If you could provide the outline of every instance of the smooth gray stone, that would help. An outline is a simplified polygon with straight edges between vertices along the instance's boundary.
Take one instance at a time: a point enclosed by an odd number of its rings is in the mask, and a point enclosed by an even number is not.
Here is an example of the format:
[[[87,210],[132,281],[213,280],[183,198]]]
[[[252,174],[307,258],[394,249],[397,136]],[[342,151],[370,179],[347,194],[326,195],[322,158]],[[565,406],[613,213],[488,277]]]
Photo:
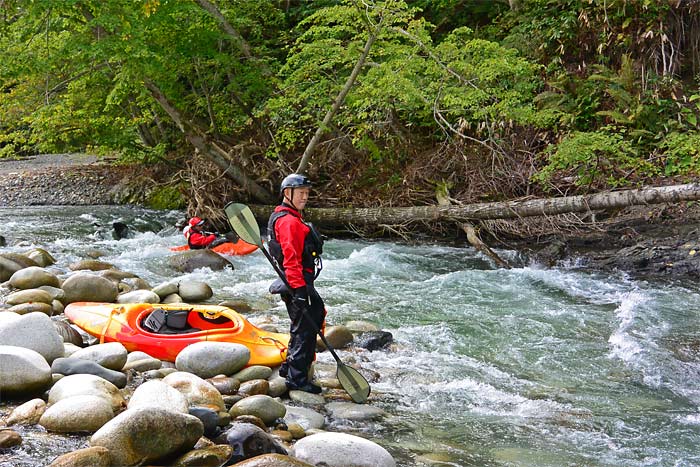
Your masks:
[[[127,381],[126,375],[120,372],[108,369],[93,361],[76,358],[59,358],[53,361],[51,368],[52,373],[56,373],[64,375],[85,374],[91,374],[103,378],[113,384],[118,388],[125,388]]]

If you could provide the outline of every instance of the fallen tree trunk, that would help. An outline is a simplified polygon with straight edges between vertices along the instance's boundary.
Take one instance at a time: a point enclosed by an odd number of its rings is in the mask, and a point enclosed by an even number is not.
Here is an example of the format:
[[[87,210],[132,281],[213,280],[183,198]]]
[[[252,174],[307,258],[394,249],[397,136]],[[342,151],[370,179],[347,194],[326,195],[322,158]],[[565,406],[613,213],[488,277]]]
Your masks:
[[[305,218],[319,225],[327,226],[374,225],[399,225],[416,222],[484,220],[489,219],[510,219],[612,209],[637,205],[672,203],[687,201],[700,200],[700,182],[682,185],[656,187],[564,197],[463,205],[440,205],[405,207],[360,208],[310,208],[305,210]],[[267,217],[271,211],[270,207],[256,206],[252,208],[259,220]]]

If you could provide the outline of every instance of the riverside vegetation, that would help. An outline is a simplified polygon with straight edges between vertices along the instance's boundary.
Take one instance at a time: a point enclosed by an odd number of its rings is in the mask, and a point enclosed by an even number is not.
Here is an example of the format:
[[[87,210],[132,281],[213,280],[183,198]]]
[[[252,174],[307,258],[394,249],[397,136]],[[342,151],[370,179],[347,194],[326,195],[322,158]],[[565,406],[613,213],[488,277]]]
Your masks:
[[[655,2],[518,0],[485,2],[467,0],[287,1],[192,1],[146,0],[137,4],[112,0],[68,3],[7,1],[0,4],[0,48],[5,58],[0,65],[0,158],[36,153],[84,150],[118,157],[119,161],[158,166],[157,182],[188,201],[190,210],[222,220],[220,205],[232,199],[270,204],[282,175],[301,167],[317,182],[319,206],[385,206],[433,204],[437,196],[459,203],[588,192],[619,187],[669,183],[696,177],[700,168],[698,120],[700,114],[698,28],[698,1]],[[532,234],[532,226],[487,226],[496,233]],[[577,220],[562,218],[533,234],[563,230]],[[435,233],[456,228],[445,223],[431,227]]]

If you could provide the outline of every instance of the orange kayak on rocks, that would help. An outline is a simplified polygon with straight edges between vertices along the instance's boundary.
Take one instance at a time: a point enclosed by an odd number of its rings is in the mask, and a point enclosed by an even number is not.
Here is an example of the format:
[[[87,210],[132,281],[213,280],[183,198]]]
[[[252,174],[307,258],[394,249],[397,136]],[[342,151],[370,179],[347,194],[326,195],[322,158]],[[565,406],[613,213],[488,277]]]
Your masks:
[[[259,329],[236,312],[228,307],[208,305],[168,304],[150,304],[146,303],[124,304],[85,302],[76,302],[68,305],[64,312],[71,322],[103,342],[120,342],[130,351],[142,351],[158,359],[174,362],[180,351],[190,344],[206,341],[239,343],[247,347],[251,355],[248,366],[254,365],[277,366],[285,360],[289,338],[287,334],[271,332]]]
[[[221,254],[229,255],[233,256],[238,255],[246,255],[254,252],[257,248],[257,246],[245,242],[239,239],[237,242],[226,242],[212,248],[211,250]],[[185,251],[190,250],[189,244],[170,248],[171,251]]]

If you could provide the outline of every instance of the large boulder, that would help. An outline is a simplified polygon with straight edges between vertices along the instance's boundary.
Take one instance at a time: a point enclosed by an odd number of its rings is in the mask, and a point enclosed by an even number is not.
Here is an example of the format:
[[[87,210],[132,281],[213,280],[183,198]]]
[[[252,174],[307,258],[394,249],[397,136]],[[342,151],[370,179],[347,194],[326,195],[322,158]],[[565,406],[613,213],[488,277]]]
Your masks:
[[[35,248],[25,253],[28,258],[36,262],[39,266],[44,267],[52,265],[56,263],[55,258],[48,252],[42,248]]]
[[[173,411],[155,408],[140,408],[126,410],[110,421],[97,431],[90,439],[90,446],[102,446],[110,450],[113,465],[127,466],[140,465],[149,465],[160,459],[190,450],[202,435],[204,429],[201,421],[193,416]]]
[[[0,254],[0,283],[4,282],[10,279],[13,274],[22,269],[22,266],[18,263]]]
[[[90,432],[95,432],[115,416],[109,402],[101,397],[90,395],[81,395],[63,399],[50,406],[40,418],[39,424],[49,431],[63,433]]]
[[[176,389],[165,383],[160,380],[151,380],[140,385],[134,392],[128,403],[128,409],[143,408],[157,408],[176,411],[182,413],[188,413],[188,402],[186,397]]]
[[[51,304],[53,299],[49,293],[43,290],[35,288],[31,288],[29,289],[21,290],[12,293],[7,296],[5,300],[8,305],[17,305],[27,303],[32,303],[37,302],[47,304]]]
[[[213,296],[213,291],[209,285],[200,281],[188,281],[181,281],[178,286],[178,294],[184,302],[191,303],[197,303],[207,300]]]
[[[152,291],[148,290],[132,290],[132,291],[120,294],[117,299],[117,303],[123,303],[121,304],[132,303],[160,303],[160,297]]]
[[[266,395],[255,395],[245,398],[239,401],[231,407],[229,413],[234,418],[240,415],[252,415],[261,419],[267,426],[271,426],[274,421],[285,416],[286,408],[283,404],[271,397]]]
[[[65,293],[64,303],[70,303],[83,301],[98,302],[115,302],[119,292],[117,284],[103,277],[87,273],[78,273],[71,276],[65,280],[62,286]]]
[[[295,458],[313,465],[325,465],[337,467],[396,467],[396,462],[388,451],[376,443],[360,437],[343,433],[326,432],[304,437],[294,445],[292,454]]]
[[[30,302],[14,305],[6,310],[6,311],[20,315],[24,315],[37,312],[49,316],[53,315],[53,306],[46,303],[38,302]]]
[[[17,289],[33,289],[42,286],[46,286],[59,287],[60,282],[57,276],[41,267],[35,266],[22,269],[14,273],[10,279],[10,284]]]
[[[52,383],[51,370],[45,359],[36,351],[21,347],[4,345],[0,345],[0,394],[7,395],[31,394],[46,389]]]
[[[94,345],[82,349],[74,353],[72,357],[86,360],[90,360],[97,363],[102,366],[111,370],[121,371],[127,361],[128,356],[128,352],[124,345],[118,342],[107,343]]]
[[[204,268],[208,268],[214,271],[222,270],[227,267],[233,268],[232,263],[222,256],[208,249],[203,250],[196,250],[180,253],[169,258],[168,263],[171,267],[180,272],[191,272],[197,269]]]
[[[119,411],[126,407],[126,403],[118,388],[113,384],[102,378],[94,375],[86,374],[77,374],[75,375],[65,376],[55,383],[49,392],[48,400],[49,404],[54,404],[61,400],[71,397],[82,395],[93,395],[104,399],[108,401],[114,413]]]
[[[112,465],[109,450],[100,446],[95,446],[82,449],[64,454],[53,460],[49,467],[109,467]]]
[[[210,378],[219,374],[229,375],[233,374],[242,369],[248,362],[250,358],[250,350],[242,344],[223,342],[197,342],[186,347],[180,352],[176,358],[175,366],[180,371],[192,373],[202,378]]]
[[[5,421],[7,426],[18,425],[34,425],[38,423],[41,417],[46,410],[47,406],[43,399],[35,398],[15,408],[10,414]]]
[[[55,359],[63,356],[64,350],[62,337],[58,334],[52,321],[46,314],[39,312],[33,312],[23,315],[3,311],[0,315],[0,345],[6,345],[22,347],[31,349],[42,355],[47,362],[51,363]]]
[[[29,258],[25,255],[20,254],[16,253],[0,253],[0,257],[3,257],[19,265],[20,269],[35,266],[40,266],[35,261]]]
[[[225,410],[225,406],[223,398],[217,389],[211,384],[199,377],[190,373],[178,371],[167,375],[162,381],[176,389],[186,397],[190,406],[208,407],[218,411],[216,412]]]

